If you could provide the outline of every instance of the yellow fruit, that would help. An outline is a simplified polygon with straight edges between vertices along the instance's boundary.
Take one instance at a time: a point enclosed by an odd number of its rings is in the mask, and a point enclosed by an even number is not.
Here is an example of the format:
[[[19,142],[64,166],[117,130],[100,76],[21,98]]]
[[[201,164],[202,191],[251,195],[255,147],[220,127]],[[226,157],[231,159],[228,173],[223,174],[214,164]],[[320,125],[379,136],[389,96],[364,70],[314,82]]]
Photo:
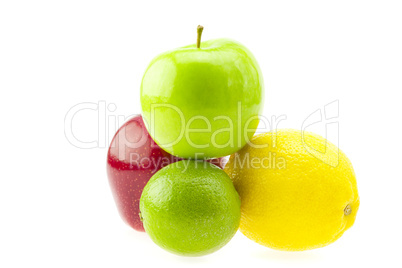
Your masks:
[[[347,229],[353,225],[359,205],[359,199],[353,167],[347,157],[335,146],[322,137],[312,133],[286,129],[254,136],[249,144],[239,151],[231,156],[225,170],[232,180],[241,198],[241,216],[240,229],[243,234],[254,241],[271,248],[282,250],[295,251],[306,250],[325,246],[337,240]],[[266,148],[256,148],[262,146]]]

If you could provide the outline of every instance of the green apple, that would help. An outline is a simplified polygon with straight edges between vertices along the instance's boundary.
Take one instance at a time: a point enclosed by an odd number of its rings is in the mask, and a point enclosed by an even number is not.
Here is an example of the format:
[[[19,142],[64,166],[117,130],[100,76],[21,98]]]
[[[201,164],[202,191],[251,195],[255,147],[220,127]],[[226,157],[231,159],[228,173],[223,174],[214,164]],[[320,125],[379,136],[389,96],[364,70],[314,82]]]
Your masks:
[[[224,156],[234,153],[243,147],[254,134],[259,122],[258,117],[262,111],[264,95],[263,77],[257,61],[249,50],[238,42],[227,39],[218,39],[200,42],[202,28],[199,26],[197,44],[186,46],[160,54],[151,61],[143,77],[141,87],[141,102],[143,117],[149,133],[159,146],[171,154],[184,158],[211,158]]]

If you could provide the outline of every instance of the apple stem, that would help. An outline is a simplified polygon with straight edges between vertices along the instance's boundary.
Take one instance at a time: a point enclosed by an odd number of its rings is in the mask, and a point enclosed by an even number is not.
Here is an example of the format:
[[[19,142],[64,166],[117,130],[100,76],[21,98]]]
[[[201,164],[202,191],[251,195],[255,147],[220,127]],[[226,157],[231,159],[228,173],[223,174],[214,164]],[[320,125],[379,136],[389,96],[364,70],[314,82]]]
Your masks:
[[[200,25],[198,25],[197,28],[197,48],[200,48],[201,41],[201,37],[204,27]]]

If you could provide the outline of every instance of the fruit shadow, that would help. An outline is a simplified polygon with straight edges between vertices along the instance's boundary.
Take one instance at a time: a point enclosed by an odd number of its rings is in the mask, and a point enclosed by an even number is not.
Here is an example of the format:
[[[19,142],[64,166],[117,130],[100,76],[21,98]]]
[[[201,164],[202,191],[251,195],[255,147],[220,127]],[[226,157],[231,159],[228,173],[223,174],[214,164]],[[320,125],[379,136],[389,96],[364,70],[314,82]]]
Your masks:
[[[151,244],[155,247],[155,249],[159,250],[161,252],[158,254],[164,255],[164,259],[165,258],[176,263],[189,264],[187,265],[194,264],[198,264],[196,263],[205,264],[210,263],[210,260],[204,256],[196,257],[179,256],[164,250],[155,245],[150,238],[145,232],[141,232],[131,229],[130,227],[126,226],[127,227],[125,231],[126,235],[126,237],[131,237],[129,238],[133,241],[139,241],[139,243],[141,243],[146,244],[144,243]]]
[[[308,262],[314,262],[322,259],[323,256],[318,252],[314,250],[307,251],[293,252],[275,250],[269,249],[265,249],[255,253],[255,254],[252,255],[257,258],[264,259],[274,260],[282,262],[284,261],[295,262],[301,262],[299,261]]]
[[[177,256],[169,253],[170,255],[169,257],[173,262],[178,263],[186,264],[190,265],[197,264],[202,264],[207,265],[205,264],[211,263],[208,258],[204,257],[206,256],[195,257]]]

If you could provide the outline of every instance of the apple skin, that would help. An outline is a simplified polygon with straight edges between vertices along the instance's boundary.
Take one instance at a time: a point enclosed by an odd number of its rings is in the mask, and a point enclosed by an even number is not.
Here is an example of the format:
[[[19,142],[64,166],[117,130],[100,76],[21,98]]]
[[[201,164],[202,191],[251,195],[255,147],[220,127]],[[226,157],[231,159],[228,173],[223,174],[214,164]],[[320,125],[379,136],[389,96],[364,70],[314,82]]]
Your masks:
[[[144,228],[139,216],[139,202],[143,189],[153,174],[165,166],[172,163],[182,160],[182,159],[169,154],[160,148],[152,139],[146,129],[141,116],[137,115],[128,120],[116,133],[110,145],[107,156],[107,172],[109,183],[117,208],[122,219],[135,230],[144,232]],[[211,159],[210,162],[222,168],[225,163],[224,159]]]
[[[262,114],[264,94],[264,89],[262,73],[257,62],[252,54],[247,48],[235,41],[227,39],[216,39],[207,41],[201,43],[201,48],[191,45],[163,53],[153,59],[146,70],[142,80],[141,89],[141,99],[142,113],[146,126],[152,137],[160,147],[171,154],[184,158],[211,158],[229,155],[241,149],[253,135],[258,125],[258,115]],[[188,132],[195,129],[204,129],[198,133]],[[154,117],[151,122],[151,113]],[[211,124],[209,129],[207,121]],[[239,103],[241,107],[239,113]]]

